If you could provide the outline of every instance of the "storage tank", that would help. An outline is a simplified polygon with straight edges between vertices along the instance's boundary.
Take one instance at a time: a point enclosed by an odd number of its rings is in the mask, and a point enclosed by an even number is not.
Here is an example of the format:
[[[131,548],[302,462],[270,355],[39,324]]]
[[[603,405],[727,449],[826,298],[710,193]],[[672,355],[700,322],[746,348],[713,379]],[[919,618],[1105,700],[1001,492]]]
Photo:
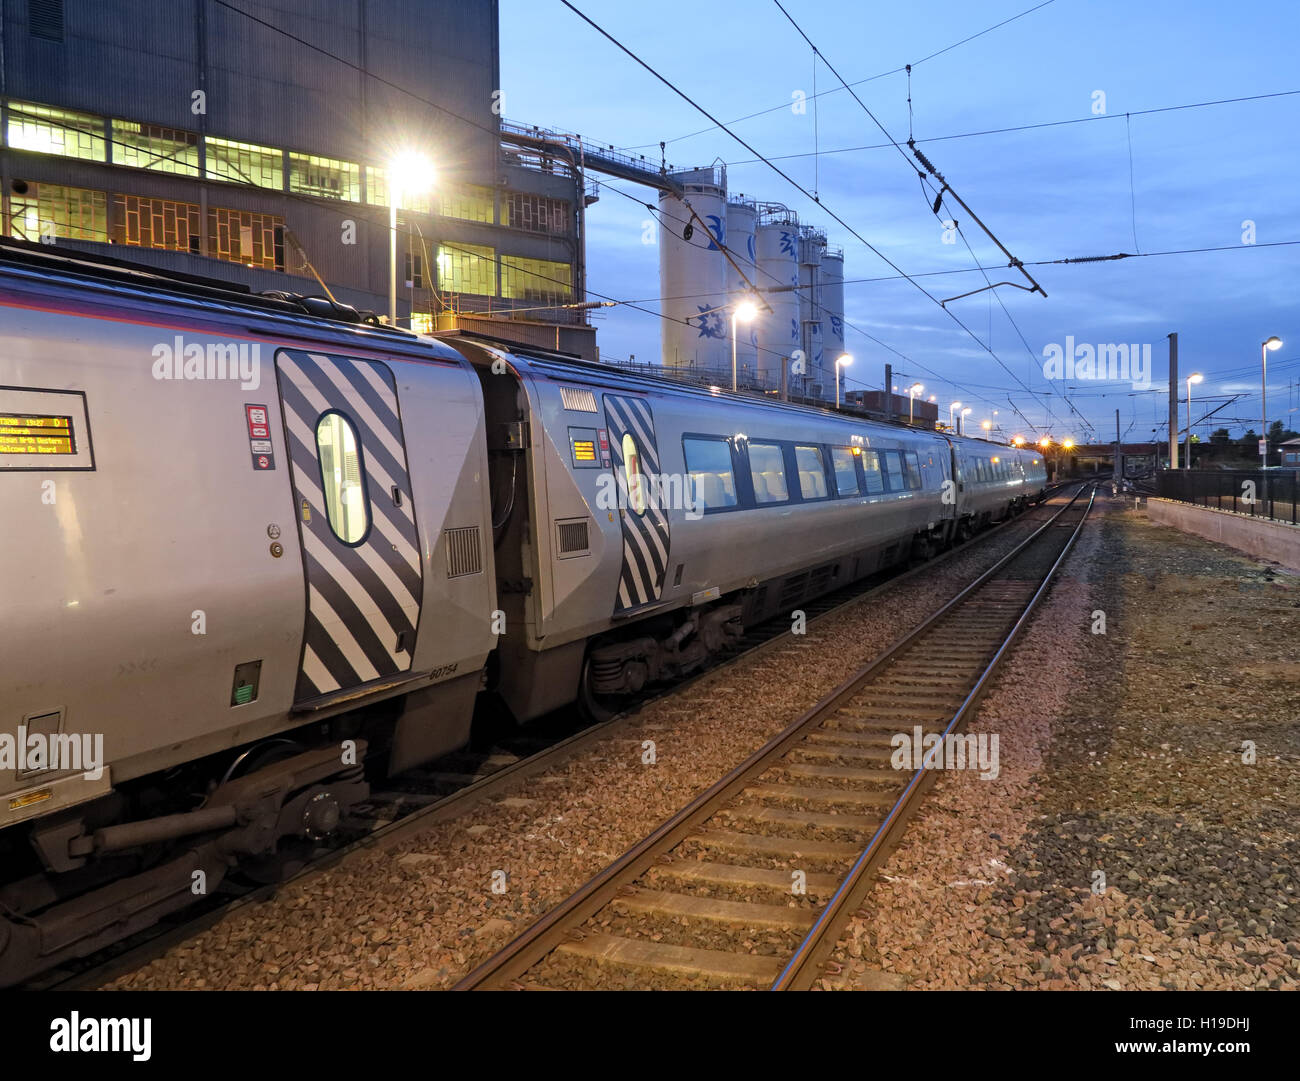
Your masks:
[[[727,246],[732,258],[741,268],[752,284],[756,285],[756,245],[755,234],[757,211],[753,201],[738,199],[727,203]],[[752,320],[749,324],[737,323],[736,359],[739,376],[756,373],[758,322]],[[747,298],[751,285],[728,263],[726,268],[729,302],[733,307]]]
[[[833,400],[834,396],[833,371],[829,380],[826,375],[823,353],[823,312],[818,297],[821,261],[826,245],[825,234],[818,229],[807,225],[800,227],[799,252],[799,272],[800,346],[807,358],[808,372],[806,391],[810,396]]]
[[[822,337],[824,364],[832,399],[834,394],[835,361],[846,351],[844,317],[844,262],[842,250],[829,250],[823,254],[819,269],[818,300],[822,315]]]
[[[770,387],[780,386],[782,358],[791,358],[800,345],[800,315],[797,288],[799,284],[798,245],[798,225],[791,221],[772,221],[764,224],[761,220],[756,229],[756,265],[760,290],[769,290],[784,286],[793,287],[788,291],[762,293],[772,309],[771,313],[760,311],[757,320],[758,371]],[[789,386],[800,394],[807,378],[791,374]]]
[[[724,168],[709,168],[673,174],[700,220],[694,219],[680,198],[669,192],[659,193],[660,284],[662,297],[662,362],[665,367],[723,369],[730,370],[730,314],[726,307],[729,268],[714,237],[725,245],[727,230],[726,184]]]

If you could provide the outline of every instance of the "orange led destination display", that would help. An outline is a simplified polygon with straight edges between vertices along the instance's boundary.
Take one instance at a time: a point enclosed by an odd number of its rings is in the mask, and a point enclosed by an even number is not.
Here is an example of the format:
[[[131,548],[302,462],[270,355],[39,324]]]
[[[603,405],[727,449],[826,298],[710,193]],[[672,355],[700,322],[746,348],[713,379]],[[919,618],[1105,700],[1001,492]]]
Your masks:
[[[0,454],[75,454],[71,417],[64,416],[0,414]]]
[[[595,462],[596,460],[594,441],[574,439],[573,442],[573,452],[575,461],[584,462]]]

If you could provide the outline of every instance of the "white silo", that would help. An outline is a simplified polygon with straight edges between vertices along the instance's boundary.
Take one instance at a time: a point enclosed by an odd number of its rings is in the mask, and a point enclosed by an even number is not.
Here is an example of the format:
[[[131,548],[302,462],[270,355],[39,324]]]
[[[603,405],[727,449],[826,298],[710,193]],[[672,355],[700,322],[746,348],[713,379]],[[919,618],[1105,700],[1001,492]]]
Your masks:
[[[682,199],[667,191],[659,194],[659,236],[662,307],[662,363],[667,368],[730,369],[730,314],[726,307],[729,268],[715,239],[725,245],[727,230],[726,185],[724,169],[709,168],[672,174],[697,217],[693,217]]]
[[[800,345],[807,360],[808,372],[807,391],[811,396],[834,399],[834,384],[827,378],[823,354],[823,312],[818,298],[821,263],[826,244],[825,233],[811,226],[802,226],[800,230],[799,251],[799,271]]]
[[[844,298],[844,260],[842,250],[831,249],[824,252],[819,270],[818,300],[822,316],[823,366],[833,392],[835,374],[834,369],[835,362],[845,351]]]
[[[790,214],[781,215],[769,213],[762,214],[756,230],[756,264],[759,288],[771,309],[771,313],[761,311],[757,319],[758,368],[766,383],[773,387],[780,386],[782,359],[793,357],[800,345],[799,304],[797,290],[799,279],[797,223]],[[789,386],[796,392],[801,392],[806,377],[791,374]],[[781,287],[790,287],[781,291],[770,291]],[[764,216],[773,220],[763,221]]]
[[[756,282],[756,243],[755,234],[757,210],[752,201],[738,199],[727,202],[727,246],[729,254],[744,273],[740,274],[728,263],[726,267],[726,276],[730,305],[734,306],[747,298]],[[758,322],[752,321],[748,324],[738,323],[736,329],[736,357],[738,373],[742,379],[745,373],[752,374],[756,371]]]

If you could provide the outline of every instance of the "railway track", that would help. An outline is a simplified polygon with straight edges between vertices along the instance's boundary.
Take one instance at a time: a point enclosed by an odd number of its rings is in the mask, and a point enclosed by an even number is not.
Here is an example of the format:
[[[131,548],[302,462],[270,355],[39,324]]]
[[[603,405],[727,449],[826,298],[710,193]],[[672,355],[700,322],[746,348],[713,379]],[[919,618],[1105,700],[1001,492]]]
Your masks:
[[[700,796],[456,985],[456,989],[608,987],[724,987],[806,989],[814,984],[845,920],[863,901],[876,869],[933,779],[936,756],[956,753],[957,735],[1025,626],[1081,530],[1095,497],[1095,487],[1082,484],[1050,519],[978,579]],[[918,764],[892,769],[893,736],[942,737]]]
[[[499,732],[480,749],[458,751],[431,765],[394,777],[372,794],[360,817],[349,824],[348,841],[323,853],[284,882],[232,889],[86,958],[63,964],[23,984],[29,990],[75,990],[96,988],[142,966],[244,906],[264,902],[289,883],[327,869],[358,848],[396,846],[417,831],[465,813],[475,804],[502,792],[523,779],[546,770],[575,753],[654,700],[680,691],[718,669],[763,649],[774,647],[791,636],[789,620],[781,616],[748,630],[732,649],[689,678],[645,694],[619,715],[598,724],[558,716],[520,730]],[[922,574],[991,539],[1005,527],[1025,520],[1023,516],[1004,521],[911,570],[885,572],[801,604],[810,626],[859,599]],[[1063,486],[1049,487],[1048,499]]]

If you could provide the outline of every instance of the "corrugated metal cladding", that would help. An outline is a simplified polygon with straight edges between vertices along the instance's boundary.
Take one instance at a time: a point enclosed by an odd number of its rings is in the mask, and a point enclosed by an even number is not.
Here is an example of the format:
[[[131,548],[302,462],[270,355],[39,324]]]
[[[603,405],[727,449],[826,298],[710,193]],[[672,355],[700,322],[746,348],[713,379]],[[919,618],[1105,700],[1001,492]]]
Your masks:
[[[496,157],[492,100],[496,71],[497,0],[231,0],[247,16],[207,0],[18,0],[4,4],[3,95],[354,160],[385,160],[398,142],[425,141],[438,146],[445,169],[465,168],[467,175],[492,176]],[[362,76],[357,65],[411,92],[400,93]],[[206,91],[206,117],[192,112],[193,91]],[[488,131],[449,118],[436,107],[475,121]]]

